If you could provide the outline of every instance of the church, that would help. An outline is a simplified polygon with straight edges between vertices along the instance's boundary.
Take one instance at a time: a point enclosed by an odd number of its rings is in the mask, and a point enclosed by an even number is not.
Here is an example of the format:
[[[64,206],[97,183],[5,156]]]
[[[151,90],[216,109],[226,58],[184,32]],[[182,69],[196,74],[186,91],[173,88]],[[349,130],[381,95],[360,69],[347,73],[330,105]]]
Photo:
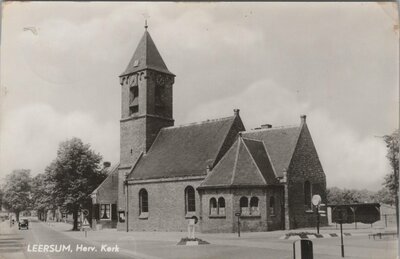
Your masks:
[[[173,114],[173,88],[175,75],[167,68],[145,25],[145,31],[126,69],[119,77],[121,93],[120,146],[120,162],[110,167],[108,176],[91,195],[93,204],[92,221],[95,228],[116,228],[122,231],[186,231],[189,219],[196,218],[198,232],[236,232],[239,219],[241,231],[267,231],[308,227],[314,227],[317,217],[311,201],[312,196],[318,193],[322,198],[322,203],[326,203],[326,178],[310,133],[307,124],[305,115],[301,115],[297,126],[277,127],[267,124],[248,131],[240,118],[240,109],[234,109],[232,116],[183,125],[175,125]],[[326,217],[321,217],[322,225],[327,223]]]

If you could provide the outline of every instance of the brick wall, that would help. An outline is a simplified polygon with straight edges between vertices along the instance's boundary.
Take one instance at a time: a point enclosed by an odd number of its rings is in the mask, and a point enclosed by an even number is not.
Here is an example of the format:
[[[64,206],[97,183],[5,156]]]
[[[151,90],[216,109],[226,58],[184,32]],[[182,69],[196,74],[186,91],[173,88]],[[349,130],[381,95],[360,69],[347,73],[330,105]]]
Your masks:
[[[189,180],[185,181],[165,182],[135,184],[129,186],[129,231],[178,231],[187,232],[188,218],[186,218],[185,209],[185,188],[188,186],[192,186],[195,190],[195,195],[196,211],[193,215],[196,215],[199,219],[200,203],[200,198],[196,189],[202,181],[200,180]],[[147,189],[148,196],[148,202],[149,210],[147,219],[140,219],[139,214],[139,192],[143,188]],[[192,216],[191,214],[187,216]]]
[[[310,213],[306,212],[305,205],[304,184],[305,180],[310,182],[313,191],[311,195],[318,194],[322,197],[322,203],[326,203],[326,178],[316,150],[312,140],[311,135],[306,124],[303,125],[298,142],[293,155],[291,163],[289,167],[287,176],[288,178],[288,195],[289,219],[290,229],[304,227],[314,227],[316,224],[316,217],[315,213]],[[321,217],[322,224],[327,224],[327,220],[326,217]]]
[[[210,190],[201,191],[201,212],[200,231],[203,232],[219,233],[222,232],[233,232],[233,224],[235,220],[233,209],[233,195],[230,190],[226,189]],[[214,197],[217,201],[222,196],[225,200],[225,217],[215,216],[210,216],[210,199]]]

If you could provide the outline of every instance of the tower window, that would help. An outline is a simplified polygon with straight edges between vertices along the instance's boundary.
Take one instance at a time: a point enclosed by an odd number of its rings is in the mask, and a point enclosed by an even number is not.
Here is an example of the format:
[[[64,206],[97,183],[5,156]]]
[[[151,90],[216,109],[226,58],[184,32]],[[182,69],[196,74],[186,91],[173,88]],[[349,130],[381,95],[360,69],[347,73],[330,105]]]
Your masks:
[[[129,107],[130,115],[138,112],[139,98],[139,91],[138,86],[132,86],[134,87],[130,87],[129,100]]]

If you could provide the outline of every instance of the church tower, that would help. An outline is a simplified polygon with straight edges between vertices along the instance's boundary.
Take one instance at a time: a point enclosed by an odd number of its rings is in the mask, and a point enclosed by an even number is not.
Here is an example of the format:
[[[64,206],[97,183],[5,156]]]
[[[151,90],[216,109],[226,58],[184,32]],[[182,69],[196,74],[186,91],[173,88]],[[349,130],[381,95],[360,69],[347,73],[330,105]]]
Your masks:
[[[174,82],[175,75],[169,71],[155,45],[147,29],[147,23],[144,34],[141,39],[132,58],[124,72],[120,75],[121,93],[121,109],[120,132],[120,168],[132,166],[143,151],[144,155],[150,148],[161,128],[174,125],[173,114],[173,91],[172,87]]]

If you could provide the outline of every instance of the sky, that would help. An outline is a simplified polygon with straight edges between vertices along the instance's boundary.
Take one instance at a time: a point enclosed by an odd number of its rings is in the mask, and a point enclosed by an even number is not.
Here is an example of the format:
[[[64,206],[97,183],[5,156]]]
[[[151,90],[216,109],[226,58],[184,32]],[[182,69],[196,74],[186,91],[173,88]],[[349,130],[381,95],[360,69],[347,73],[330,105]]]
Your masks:
[[[124,71],[144,31],[144,18],[148,19],[149,31],[169,70],[176,75],[173,100],[175,125],[234,115],[233,109],[238,108],[246,128],[251,129],[267,123],[277,126],[300,125],[300,115],[306,114],[309,127],[330,187],[351,188],[376,190],[381,189],[384,175],[390,172],[385,146],[381,136],[392,133],[398,127],[399,97],[399,38],[397,10],[393,3],[201,3],[57,2],[9,2],[2,5],[0,108],[0,179],[13,170],[22,168],[31,169],[32,176],[42,172],[56,156],[59,143],[73,137],[80,138],[113,165],[119,161],[120,88],[118,76]]]

